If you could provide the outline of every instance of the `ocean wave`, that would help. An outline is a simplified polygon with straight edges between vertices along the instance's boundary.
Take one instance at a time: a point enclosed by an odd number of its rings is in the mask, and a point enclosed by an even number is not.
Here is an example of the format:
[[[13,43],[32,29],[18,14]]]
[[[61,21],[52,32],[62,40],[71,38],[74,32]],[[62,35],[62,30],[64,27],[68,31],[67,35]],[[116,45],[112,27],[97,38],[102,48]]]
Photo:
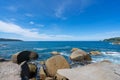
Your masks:
[[[105,60],[107,60],[114,63],[119,64],[120,64],[120,60],[119,62],[120,58],[119,57],[119,61],[117,58],[107,57],[103,58],[105,57],[102,58],[99,58],[95,59],[97,58],[92,58],[92,62],[94,63],[99,62]]]
[[[68,56],[67,57],[70,55],[64,52],[59,53],[64,56]]]
[[[106,54],[120,54],[120,52],[116,52],[108,51],[110,52],[106,52]]]
[[[0,47],[7,47],[7,44],[0,44]]]
[[[101,51],[102,55],[94,57],[92,57],[93,62],[97,62],[105,60],[108,60],[114,63],[120,64],[120,52],[110,51],[105,51],[107,52],[102,52]]]
[[[111,51],[107,51],[105,52],[101,52],[102,54],[109,55],[115,55],[119,54],[120,56],[120,52]]]
[[[48,48],[33,48],[33,49],[43,51],[41,50],[46,50]]]

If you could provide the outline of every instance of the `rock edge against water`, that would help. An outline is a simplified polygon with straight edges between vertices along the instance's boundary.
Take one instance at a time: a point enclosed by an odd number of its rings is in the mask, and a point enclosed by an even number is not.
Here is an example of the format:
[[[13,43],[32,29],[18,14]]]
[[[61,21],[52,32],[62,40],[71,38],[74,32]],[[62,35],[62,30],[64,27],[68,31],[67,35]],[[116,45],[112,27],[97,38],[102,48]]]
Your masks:
[[[41,76],[40,80],[89,80],[120,80],[120,65],[118,64],[114,64],[109,61],[110,60],[105,60],[101,62],[88,64],[89,63],[85,63],[85,65],[81,67],[79,66],[71,68],[70,64],[67,61],[62,55],[56,55],[56,54],[49,58],[45,61],[40,62],[39,64],[43,65],[45,65],[40,67],[39,75]],[[7,61],[3,59],[0,59],[3,61],[0,61],[0,80],[21,80],[20,76],[21,66],[22,65],[18,65],[17,62],[18,58],[17,60],[18,55],[14,54],[12,57],[13,64],[11,61]],[[73,48],[75,49],[71,50],[71,54],[74,54],[74,56],[72,56],[76,58],[76,59],[71,59],[71,60],[76,61],[76,60],[77,59],[78,62],[85,62],[90,60],[91,62],[91,57],[89,56],[88,55],[86,59],[86,57],[87,53],[82,50],[77,48]],[[36,67],[37,66],[31,65],[33,66],[29,65],[30,71],[34,71],[35,73]],[[33,59],[35,55],[34,55],[30,53],[29,58],[29,59]],[[35,77],[34,79],[30,79],[32,80],[36,80]],[[46,66],[47,67],[43,67],[45,66]],[[96,52],[95,53],[96,55]]]

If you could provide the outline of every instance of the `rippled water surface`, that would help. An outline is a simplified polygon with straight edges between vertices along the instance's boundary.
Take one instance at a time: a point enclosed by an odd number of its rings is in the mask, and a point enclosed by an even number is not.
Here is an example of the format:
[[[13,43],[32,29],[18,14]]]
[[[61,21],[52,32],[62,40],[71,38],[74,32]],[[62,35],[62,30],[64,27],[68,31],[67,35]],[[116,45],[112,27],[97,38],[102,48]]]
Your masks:
[[[91,51],[96,50],[101,52],[102,54],[103,55],[96,56],[92,56],[92,58],[94,62],[99,61],[106,59],[112,61],[112,62],[120,64],[120,45],[113,45],[107,42],[97,41],[26,41],[22,42],[0,42],[0,57],[1,57],[5,58],[10,59],[11,55],[20,51],[27,50],[31,50],[36,51],[39,55],[39,60],[45,60],[53,55],[50,54],[50,52],[55,51],[57,51],[61,53],[61,55],[65,56],[65,57],[69,62],[69,55],[71,54],[70,50],[73,48],[79,48],[85,50],[88,54]],[[108,54],[105,53],[110,53]]]

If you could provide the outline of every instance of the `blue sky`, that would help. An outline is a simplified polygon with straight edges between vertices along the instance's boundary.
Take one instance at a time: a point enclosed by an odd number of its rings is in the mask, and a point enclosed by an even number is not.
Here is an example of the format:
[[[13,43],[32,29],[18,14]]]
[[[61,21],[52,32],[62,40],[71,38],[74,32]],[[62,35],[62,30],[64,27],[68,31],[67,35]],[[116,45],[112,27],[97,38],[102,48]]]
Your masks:
[[[0,0],[0,37],[3,38],[15,38],[24,40],[29,41],[62,41],[66,40],[73,41],[77,40],[83,41],[83,40],[87,41],[92,40],[102,40],[106,38],[115,37],[120,37],[120,0],[71,0]]]

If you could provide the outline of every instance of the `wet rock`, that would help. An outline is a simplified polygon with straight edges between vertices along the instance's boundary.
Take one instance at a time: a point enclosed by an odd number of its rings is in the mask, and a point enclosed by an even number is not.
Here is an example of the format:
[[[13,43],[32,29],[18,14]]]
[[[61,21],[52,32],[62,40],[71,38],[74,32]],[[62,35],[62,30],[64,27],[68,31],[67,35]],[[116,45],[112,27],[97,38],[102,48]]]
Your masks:
[[[0,62],[9,61],[3,58],[0,58]]]
[[[84,51],[80,49],[76,48],[74,48],[71,50],[72,52],[70,56],[70,59],[74,61],[91,61],[92,60],[90,56],[91,55],[89,55]]]
[[[45,61],[40,61],[41,66],[42,65],[45,65]]]
[[[116,41],[111,43],[114,45],[120,45],[120,41]]]
[[[95,55],[99,55],[102,54],[98,51],[92,51],[88,54]]]
[[[87,53],[84,59],[84,60],[88,61],[92,61],[92,59],[90,55],[88,54]]]
[[[20,64],[24,61],[34,60],[38,58],[38,54],[34,52],[30,51],[21,51],[23,52],[19,52],[17,53],[12,55],[12,59],[11,57],[12,62],[19,64]]]
[[[31,79],[35,79],[35,78],[37,74],[37,68],[35,64],[29,63],[25,61],[23,62],[22,62],[20,66],[21,66],[21,78],[23,79],[24,78]]]
[[[56,51],[51,52],[52,55],[60,55],[60,53]]]
[[[81,67],[79,67],[71,69],[60,69],[56,72],[59,74],[63,76],[64,76],[70,80],[89,80],[87,79],[92,80],[120,80],[120,65],[119,64],[115,64],[107,62],[100,62],[91,64]]]
[[[104,60],[100,62],[104,62],[113,63],[109,60]]]
[[[46,74],[42,66],[40,68],[40,73],[39,71],[40,76],[40,80],[45,80],[46,76]]]
[[[67,78],[58,74],[56,74],[54,78],[54,80],[69,80]]]
[[[54,56],[48,59],[47,60],[45,63],[46,67],[46,71],[48,75],[52,77],[55,76],[57,70],[59,69],[70,68],[69,64],[68,63],[64,57],[60,55],[55,55],[57,56]]]

